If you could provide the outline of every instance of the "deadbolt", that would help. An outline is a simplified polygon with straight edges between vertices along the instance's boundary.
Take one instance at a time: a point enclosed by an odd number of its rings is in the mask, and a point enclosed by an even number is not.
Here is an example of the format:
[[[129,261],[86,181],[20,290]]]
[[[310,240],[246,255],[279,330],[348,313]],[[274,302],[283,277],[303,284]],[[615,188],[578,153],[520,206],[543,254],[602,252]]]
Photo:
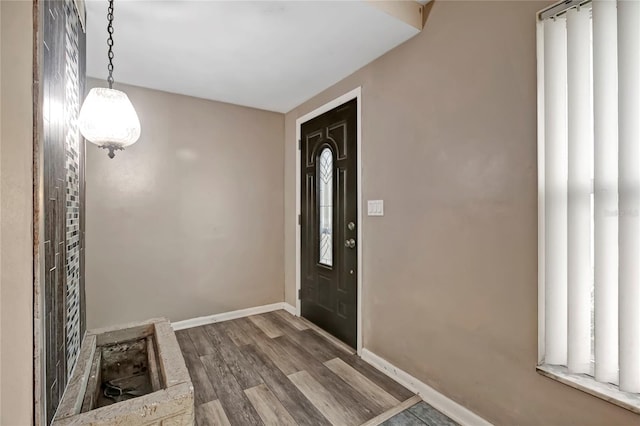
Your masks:
[[[349,222],[347,226],[350,231],[353,231],[355,228],[355,223],[353,222]]]
[[[356,246],[356,242],[355,239],[351,238],[352,239],[347,239],[345,242],[345,247],[348,248],[352,249]]]

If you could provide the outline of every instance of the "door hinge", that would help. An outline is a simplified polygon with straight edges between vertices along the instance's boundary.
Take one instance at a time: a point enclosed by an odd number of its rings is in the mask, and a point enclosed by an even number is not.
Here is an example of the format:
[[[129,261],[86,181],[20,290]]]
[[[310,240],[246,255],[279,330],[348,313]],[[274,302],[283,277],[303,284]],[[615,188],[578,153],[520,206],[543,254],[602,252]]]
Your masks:
[[[301,225],[301,214],[298,214],[298,225]]]
[[[301,139],[298,139],[298,150],[301,150]]]
[[[302,300],[302,289],[298,289],[298,299],[301,300]]]

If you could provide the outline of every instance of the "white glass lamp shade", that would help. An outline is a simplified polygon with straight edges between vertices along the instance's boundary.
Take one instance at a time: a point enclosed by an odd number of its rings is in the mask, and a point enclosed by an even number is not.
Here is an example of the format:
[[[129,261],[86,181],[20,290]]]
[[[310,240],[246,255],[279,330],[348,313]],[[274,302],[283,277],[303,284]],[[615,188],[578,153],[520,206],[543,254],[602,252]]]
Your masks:
[[[101,147],[115,149],[122,149],[134,143],[139,139],[141,131],[140,124],[137,114],[127,95],[123,92],[118,90],[105,88],[92,88],[87,96],[81,109],[79,117],[79,127],[82,134],[89,141]]]

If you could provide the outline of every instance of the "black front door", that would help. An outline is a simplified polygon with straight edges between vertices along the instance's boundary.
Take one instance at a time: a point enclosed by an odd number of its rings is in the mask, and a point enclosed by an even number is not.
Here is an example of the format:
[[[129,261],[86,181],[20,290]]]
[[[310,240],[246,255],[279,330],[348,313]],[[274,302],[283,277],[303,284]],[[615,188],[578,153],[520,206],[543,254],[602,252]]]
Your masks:
[[[357,229],[358,225],[357,186],[357,149],[356,140],[357,100],[354,99],[301,125],[301,283],[301,315],[355,348],[357,337]]]

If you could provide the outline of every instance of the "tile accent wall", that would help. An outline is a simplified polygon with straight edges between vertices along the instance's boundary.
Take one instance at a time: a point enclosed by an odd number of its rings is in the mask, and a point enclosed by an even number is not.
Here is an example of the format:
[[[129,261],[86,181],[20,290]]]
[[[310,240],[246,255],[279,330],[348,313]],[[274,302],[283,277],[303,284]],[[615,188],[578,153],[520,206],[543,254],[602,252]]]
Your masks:
[[[43,0],[39,9],[42,22],[42,45],[38,47],[42,51],[41,78],[42,92],[41,105],[43,116],[42,140],[43,160],[42,168],[44,192],[43,215],[44,224],[43,251],[44,276],[42,292],[44,296],[42,310],[44,319],[43,344],[45,376],[42,390],[47,424],[51,422],[77,358],[85,328],[84,277],[84,141],[79,132],[77,119],[84,96],[85,78],[85,35],[80,24],[77,10],[73,0]]]
[[[66,133],[65,140],[66,162],[66,360],[69,367],[74,365],[81,344],[80,299],[80,165],[80,151],[81,137],[79,132],[77,118],[79,114],[81,98],[80,92],[78,51],[79,47],[78,32],[81,31],[77,14],[72,0],[66,0],[64,5],[66,26],[65,45],[65,121]],[[72,369],[68,368],[66,373],[70,376]]]

